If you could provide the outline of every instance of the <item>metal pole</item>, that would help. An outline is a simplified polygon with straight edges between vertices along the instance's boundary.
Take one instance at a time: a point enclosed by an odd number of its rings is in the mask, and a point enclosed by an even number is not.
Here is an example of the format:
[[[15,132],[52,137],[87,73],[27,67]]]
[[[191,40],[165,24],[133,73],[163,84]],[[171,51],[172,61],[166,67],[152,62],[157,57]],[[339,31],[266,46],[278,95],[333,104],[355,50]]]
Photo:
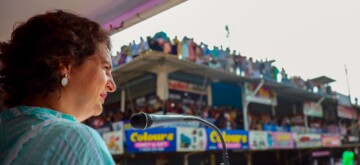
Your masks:
[[[223,163],[220,165],[229,165],[229,158],[228,156],[226,144],[223,137],[221,132],[219,128],[216,127],[216,126],[209,122],[204,120],[197,117],[192,117],[188,119],[185,120],[190,121],[197,121],[202,123],[207,126],[211,128],[216,132],[220,139],[222,144],[223,154]]]
[[[350,101],[351,103],[351,97],[350,88],[348,76],[348,72],[347,69],[346,64],[344,64],[346,77],[347,83],[348,93]]]

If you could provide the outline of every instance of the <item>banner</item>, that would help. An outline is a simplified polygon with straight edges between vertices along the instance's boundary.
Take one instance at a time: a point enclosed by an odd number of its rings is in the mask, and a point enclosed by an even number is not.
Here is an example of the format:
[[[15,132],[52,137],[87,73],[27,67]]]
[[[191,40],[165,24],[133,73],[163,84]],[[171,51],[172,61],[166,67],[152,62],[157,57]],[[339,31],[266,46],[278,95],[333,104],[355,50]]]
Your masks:
[[[339,106],[338,107],[338,116],[342,118],[353,119],[357,119],[357,114],[355,109],[349,107]]]
[[[322,140],[322,146],[326,147],[330,147],[341,146],[341,139],[339,134],[322,134],[321,138]]]
[[[127,130],[126,133],[127,142],[126,140],[127,151],[131,153],[131,152],[135,153],[140,152],[175,152],[176,150],[176,128],[152,128],[154,129],[140,130]]]
[[[207,89],[205,86],[204,88],[200,85],[193,84],[185,82],[174,80],[169,80],[169,89],[181,91],[195,93],[205,95],[207,95]]]
[[[250,149],[254,150],[267,149],[269,148],[268,139],[268,133],[263,131],[250,131],[249,135],[250,139]]]
[[[277,106],[277,101],[276,94],[274,91],[269,88],[263,86],[260,89],[256,94],[257,95],[253,96],[256,85],[248,83],[245,83],[245,92],[246,98],[245,96],[246,101],[251,102],[262,104],[271,105]]]
[[[295,139],[296,141],[296,147],[299,148],[308,148],[317,147],[321,147],[322,143],[321,139],[321,135],[319,134],[297,134]]]
[[[321,105],[322,104],[318,105],[314,102],[306,101],[308,102],[304,102],[303,111],[304,115],[318,117],[323,117],[323,110]]]
[[[269,139],[268,141],[270,148],[277,149],[289,149],[294,148],[294,138],[292,133],[278,132],[270,132],[269,135]]]
[[[176,150],[180,152],[189,151],[205,151],[206,147],[206,139],[207,141],[206,135],[207,137],[206,133],[205,128],[192,128],[178,127],[176,128],[177,132],[177,145]]]
[[[350,144],[359,143],[360,141],[359,137],[358,136],[350,135],[345,135],[341,136],[341,143],[344,144]]]
[[[339,105],[344,106],[349,106],[347,107],[351,106],[351,104],[350,97],[347,95],[342,94],[338,93],[336,93],[337,100]]]
[[[124,153],[124,148],[123,131],[115,131],[113,132],[108,132],[103,134],[103,139],[109,150],[111,154],[115,155],[119,155]]]
[[[257,86],[249,83],[245,83],[245,90],[246,100],[249,102],[253,102],[263,104],[276,106],[277,104],[277,100],[276,93],[269,89],[270,88],[263,87],[253,96],[254,91],[256,87]]]
[[[238,130],[221,130],[222,134],[223,137],[227,147],[227,149],[249,149],[249,135],[248,131]],[[207,135],[207,142],[208,140],[207,150],[220,150],[223,148],[222,145],[221,140],[215,130],[211,129],[206,129]]]

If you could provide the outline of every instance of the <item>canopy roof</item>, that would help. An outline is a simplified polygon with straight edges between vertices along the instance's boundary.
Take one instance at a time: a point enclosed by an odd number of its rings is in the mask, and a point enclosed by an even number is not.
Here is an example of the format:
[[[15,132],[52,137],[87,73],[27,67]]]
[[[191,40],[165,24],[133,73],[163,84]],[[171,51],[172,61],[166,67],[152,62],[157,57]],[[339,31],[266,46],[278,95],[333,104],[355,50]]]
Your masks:
[[[335,82],[335,80],[330,78],[326,76],[322,76],[318,77],[310,80],[316,84],[327,84],[333,82]]]
[[[61,9],[74,12],[89,18],[101,24],[105,29],[109,30],[113,33],[131,26],[148,18],[168,9],[181,3],[187,0],[60,0],[5,0],[0,2],[0,13],[1,17],[0,26],[0,41],[2,41],[10,39],[11,33],[15,24],[19,22],[23,22],[35,15],[47,11],[57,9]]]

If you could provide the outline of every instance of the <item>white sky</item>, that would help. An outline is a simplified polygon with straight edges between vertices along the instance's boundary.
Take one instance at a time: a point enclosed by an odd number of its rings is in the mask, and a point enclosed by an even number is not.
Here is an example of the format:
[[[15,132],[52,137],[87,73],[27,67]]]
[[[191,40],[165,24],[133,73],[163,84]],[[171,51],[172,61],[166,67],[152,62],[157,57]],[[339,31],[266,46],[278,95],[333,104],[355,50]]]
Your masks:
[[[194,39],[196,43],[204,42],[211,46],[216,45],[226,47],[240,51],[242,55],[256,59],[276,59],[275,65],[279,68],[284,67],[290,76],[300,76],[305,80],[324,75],[337,80],[331,84],[334,90],[344,94],[348,94],[346,76],[344,67],[346,63],[348,70],[349,81],[352,98],[360,96],[360,77],[356,76],[360,68],[360,0],[304,0],[298,1],[278,0],[189,0],[188,1],[155,16],[112,36],[113,52],[119,50],[120,46],[127,44],[134,40],[139,43],[139,37],[153,36],[156,32],[165,31],[172,39],[176,34],[180,40],[185,35]],[[226,38],[225,24],[229,26],[230,32],[230,37]]]

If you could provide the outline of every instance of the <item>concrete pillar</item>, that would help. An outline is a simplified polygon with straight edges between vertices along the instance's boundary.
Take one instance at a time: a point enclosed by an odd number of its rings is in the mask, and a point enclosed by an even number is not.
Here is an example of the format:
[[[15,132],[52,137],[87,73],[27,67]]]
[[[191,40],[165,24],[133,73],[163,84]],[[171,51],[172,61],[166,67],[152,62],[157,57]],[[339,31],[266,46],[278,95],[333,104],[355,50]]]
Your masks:
[[[248,113],[248,107],[249,103],[246,99],[245,86],[246,85],[242,84],[240,85],[242,90],[241,89],[242,94],[242,98],[243,114],[243,120],[244,130],[249,130],[249,126]]]
[[[157,77],[156,90],[156,94],[161,98],[159,99],[166,100],[168,99],[169,89],[168,85],[169,83],[168,76],[168,72],[164,71],[161,71],[157,73]]]
[[[212,106],[213,105],[212,100],[212,89],[211,85],[208,85],[207,88],[207,98],[208,106]]]
[[[249,130],[249,126],[248,113],[248,102],[244,101],[246,102],[243,104],[243,114],[244,126],[244,130]]]
[[[330,160],[330,165],[335,165],[335,162],[333,157],[331,157]]]
[[[316,158],[313,162],[313,165],[318,165],[318,162]]]
[[[308,118],[307,114],[306,116],[305,114],[304,116],[305,130],[307,134],[309,131]]]
[[[300,150],[298,150],[298,156],[299,164],[302,164],[302,154]]]
[[[252,165],[252,156],[250,152],[249,151],[246,155],[246,157],[247,165]]]
[[[293,115],[296,115],[296,110],[297,112],[296,105],[294,102],[292,107],[293,109]]]
[[[272,110],[272,114],[274,118],[276,115],[276,110],[274,105],[272,105],[271,108]]]
[[[121,100],[120,105],[121,103],[120,108],[121,112],[125,112],[125,102],[126,98],[124,97],[126,97],[124,88],[122,91],[121,89]]]
[[[159,66],[155,66],[150,70],[149,71],[156,74],[157,76],[156,89],[156,93],[162,100],[166,100],[168,99],[169,89],[169,85],[168,87],[169,80],[168,75],[173,72],[177,70],[176,68],[170,66],[164,65],[157,65]]]
[[[211,165],[215,165],[216,163],[216,158],[214,154],[211,154],[210,157],[210,163]]]

